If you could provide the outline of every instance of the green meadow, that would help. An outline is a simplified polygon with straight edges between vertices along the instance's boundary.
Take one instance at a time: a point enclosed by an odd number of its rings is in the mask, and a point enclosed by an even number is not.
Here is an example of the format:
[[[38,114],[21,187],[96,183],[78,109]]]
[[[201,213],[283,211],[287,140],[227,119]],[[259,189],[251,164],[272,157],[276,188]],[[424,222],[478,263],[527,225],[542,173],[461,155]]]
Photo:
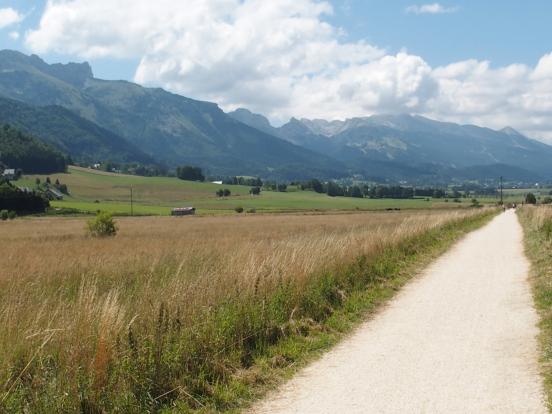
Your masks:
[[[407,200],[383,199],[363,199],[344,197],[332,197],[310,191],[302,191],[292,187],[286,192],[263,191],[258,197],[249,194],[250,186],[222,185],[210,183],[191,182],[169,177],[143,177],[110,173],[77,167],[70,167],[68,173],[48,175],[53,183],[57,180],[68,186],[70,195],[63,200],[51,202],[52,207],[60,209],[73,209],[86,213],[92,213],[98,210],[108,211],[117,215],[131,214],[130,196],[132,191],[133,205],[132,212],[137,215],[168,215],[173,207],[195,206],[199,214],[217,214],[234,213],[234,209],[239,206],[247,210],[254,210],[259,213],[266,212],[310,212],[400,209],[451,208],[469,206],[469,200],[465,200],[461,203],[445,202],[441,200],[427,200],[423,198]],[[24,176],[16,183],[20,186],[34,188],[36,177],[45,182],[47,176],[43,175]],[[231,192],[231,196],[223,198],[216,197],[216,190],[227,187]]]

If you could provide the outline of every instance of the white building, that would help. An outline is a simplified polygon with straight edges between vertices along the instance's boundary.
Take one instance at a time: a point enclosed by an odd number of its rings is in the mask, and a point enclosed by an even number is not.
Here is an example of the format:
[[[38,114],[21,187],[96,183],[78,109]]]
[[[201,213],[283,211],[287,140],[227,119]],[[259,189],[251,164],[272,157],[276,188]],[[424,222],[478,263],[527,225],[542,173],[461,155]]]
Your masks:
[[[16,175],[15,169],[5,169],[2,175],[3,178],[9,180],[14,180]]]

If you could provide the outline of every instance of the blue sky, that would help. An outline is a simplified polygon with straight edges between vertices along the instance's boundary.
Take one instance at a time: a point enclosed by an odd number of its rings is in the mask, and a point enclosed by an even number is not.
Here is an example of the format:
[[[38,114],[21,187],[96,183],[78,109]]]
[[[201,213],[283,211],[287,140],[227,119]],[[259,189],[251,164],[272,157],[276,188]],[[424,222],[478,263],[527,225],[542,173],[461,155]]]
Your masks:
[[[379,113],[414,113],[442,120],[500,128],[509,125],[535,137],[552,142],[552,29],[552,1],[474,0],[419,1],[411,0],[184,0],[50,0],[50,8],[45,8],[46,0],[0,0],[0,47],[38,54],[48,62],[89,61],[97,77],[108,79],[125,79],[149,86],[161,87],[189,97],[216,102],[225,110],[245,107],[268,116],[276,125],[292,117],[342,119]]]
[[[535,64],[541,56],[552,51],[552,1],[544,0],[521,1],[517,0],[464,0],[440,2],[446,7],[456,7],[457,11],[452,13],[416,15],[405,13],[405,9],[411,5],[426,3],[407,0],[349,0],[334,2],[336,14],[333,20],[339,25],[345,28],[351,38],[358,39],[364,38],[375,44],[395,52],[404,46],[411,53],[422,56],[433,66],[469,59],[489,60],[495,65],[506,65],[512,63]]]

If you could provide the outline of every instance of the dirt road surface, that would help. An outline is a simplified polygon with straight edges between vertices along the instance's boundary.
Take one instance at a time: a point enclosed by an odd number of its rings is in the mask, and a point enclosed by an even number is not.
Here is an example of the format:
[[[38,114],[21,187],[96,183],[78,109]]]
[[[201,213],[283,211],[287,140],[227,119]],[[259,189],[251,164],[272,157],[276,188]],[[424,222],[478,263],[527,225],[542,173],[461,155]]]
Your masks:
[[[536,313],[533,307],[528,278],[529,265],[523,253],[522,230],[513,211],[507,211],[481,229],[470,234],[428,268],[421,276],[411,283],[375,318],[366,322],[347,340],[305,369],[278,391],[253,408],[254,413],[329,413],[335,414],[368,413],[460,413],[547,414],[538,369]]]

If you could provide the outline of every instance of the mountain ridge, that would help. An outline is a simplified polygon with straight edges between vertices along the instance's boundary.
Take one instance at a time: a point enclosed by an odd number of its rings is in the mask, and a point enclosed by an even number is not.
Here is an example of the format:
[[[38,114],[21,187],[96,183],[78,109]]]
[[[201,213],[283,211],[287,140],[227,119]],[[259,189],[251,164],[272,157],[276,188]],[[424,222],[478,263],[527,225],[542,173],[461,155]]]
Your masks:
[[[0,96],[33,107],[37,112],[51,111],[61,123],[76,124],[88,131],[95,131],[95,145],[109,146],[110,140],[115,146],[114,152],[122,152],[125,141],[136,157],[139,152],[170,167],[187,164],[203,167],[210,175],[256,175],[279,180],[288,180],[308,178],[335,179],[354,175],[397,180],[438,180],[460,174],[466,169],[477,171],[497,171],[509,167],[512,173],[519,176],[551,179],[552,147],[529,138],[510,127],[497,131],[487,128],[436,121],[417,115],[402,114],[394,115],[385,114],[331,121],[292,118],[288,123],[274,128],[266,117],[241,108],[226,115],[216,103],[195,100],[157,88],[146,88],[131,82],[96,79],[89,63],[48,64],[36,55],[28,56],[16,51],[0,51]],[[31,125],[17,124],[40,138],[41,131]],[[69,149],[71,135],[57,143]],[[9,121],[9,111],[5,109],[3,117]],[[54,136],[45,137],[55,142]]]
[[[445,175],[467,168],[479,170],[485,166],[496,166],[503,170],[509,165],[514,175],[527,178],[532,175],[534,179],[551,178],[552,147],[539,141],[529,138],[509,126],[499,130],[471,125],[462,125],[449,122],[436,121],[422,116],[405,114],[393,115],[381,114],[372,116],[330,121],[319,119],[314,120],[293,118],[287,123],[278,128],[272,127],[273,134],[313,150],[330,153],[339,160],[354,168],[367,170],[370,174],[370,164],[388,162],[416,168],[432,165],[442,170],[436,174]],[[253,116],[241,116],[245,121]]]
[[[16,127],[53,146],[72,157],[74,161],[93,163],[108,160],[116,162],[136,162],[144,164],[156,164],[155,160],[127,141],[112,132],[102,128],[95,124],[60,106],[52,106],[36,107],[11,99],[0,97],[0,124],[8,124]]]
[[[260,175],[284,179],[313,177],[315,173],[324,178],[333,178],[346,175],[346,166],[324,155],[293,144],[286,140],[262,132],[228,116],[214,103],[196,100],[168,92],[160,88],[145,88],[132,82],[95,79],[88,64],[49,65],[36,56],[27,56],[19,52],[1,51],[0,56],[0,95],[35,106],[60,106],[67,109],[128,141],[150,156],[173,167],[184,164],[199,165],[213,175]]]

